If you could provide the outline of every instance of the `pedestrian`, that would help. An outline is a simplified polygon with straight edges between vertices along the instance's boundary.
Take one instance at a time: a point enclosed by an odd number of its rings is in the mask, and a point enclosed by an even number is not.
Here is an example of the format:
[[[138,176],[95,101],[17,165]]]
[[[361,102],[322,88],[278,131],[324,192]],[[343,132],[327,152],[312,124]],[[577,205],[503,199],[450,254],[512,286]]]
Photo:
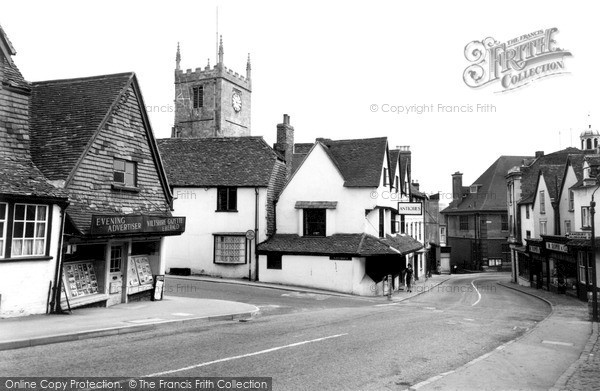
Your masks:
[[[405,281],[407,290],[407,292],[412,292],[412,284],[413,272],[412,265],[409,263],[407,266],[405,277]]]

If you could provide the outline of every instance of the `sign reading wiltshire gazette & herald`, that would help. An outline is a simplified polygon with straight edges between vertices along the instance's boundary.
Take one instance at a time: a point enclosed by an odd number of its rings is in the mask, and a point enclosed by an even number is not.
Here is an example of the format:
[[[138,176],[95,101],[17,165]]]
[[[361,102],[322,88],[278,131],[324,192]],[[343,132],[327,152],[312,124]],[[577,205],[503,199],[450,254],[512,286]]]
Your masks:
[[[148,233],[179,234],[185,232],[186,217],[167,217],[140,215],[92,215],[91,235],[122,234]]]

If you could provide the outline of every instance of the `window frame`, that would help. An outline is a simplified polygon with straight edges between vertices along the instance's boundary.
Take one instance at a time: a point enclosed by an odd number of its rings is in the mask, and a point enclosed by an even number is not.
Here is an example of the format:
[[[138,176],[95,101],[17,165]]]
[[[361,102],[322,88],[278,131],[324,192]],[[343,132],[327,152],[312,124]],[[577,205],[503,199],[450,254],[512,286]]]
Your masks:
[[[545,214],[546,212],[545,193],[544,189],[539,191],[539,195],[540,201],[539,199],[540,207],[540,214]]]
[[[525,205],[526,209],[525,207],[526,215],[526,219],[530,219],[530,211],[529,204],[527,204]]]
[[[138,171],[137,162],[121,158],[113,157],[113,184],[119,186],[127,188],[137,188],[138,180]],[[128,177],[128,173],[127,171],[128,167],[133,167],[133,183],[128,183],[127,179]],[[116,167],[116,163],[123,163],[123,169],[121,170]],[[116,178],[117,174],[122,174],[123,180],[121,181]]]
[[[50,229],[51,219],[51,211],[52,205],[44,204],[34,204],[17,202],[11,205],[12,217],[8,222],[12,228],[10,231],[10,257],[6,257],[2,259],[40,258],[48,256],[51,231]],[[24,246],[27,239],[33,241],[31,254],[23,254]],[[23,223],[23,234],[17,238],[15,237],[16,227],[18,223]],[[24,206],[24,212],[23,219],[16,219],[18,206]],[[35,253],[35,241],[42,240],[42,253]],[[15,254],[15,240],[21,240],[21,254]],[[38,219],[38,207],[45,207],[45,215],[43,220]],[[28,207],[35,208],[33,220],[29,219],[27,215]],[[44,224],[44,232],[43,236],[38,236],[38,224]],[[33,224],[32,238],[27,234],[28,224]],[[5,240],[5,247],[8,240],[8,231]],[[6,216],[11,217],[8,207]],[[7,255],[7,250],[3,255]]]
[[[303,211],[303,236],[312,237],[326,237],[327,231],[327,209],[321,208],[304,208]],[[322,225],[322,229],[319,229],[316,233],[322,231],[322,234],[309,233],[309,226],[313,225]],[[316,216],[316,213],[321,213],[323,218],[322,221],[308,221],[309,217],[314,217]],[[310,214],[314,214],[313,216]]]
[[[5,250],[7,243],[8,239],[7,234],[9,221],[8,217],[9,205],[7,202],[0,202],[0,207],[4,206],[4,216],[0,215],[0,224],[2,225],[0,228],[0,259],[4,258]]]
[[[574,192],[573,190],[569,190],[568,199],[568,210],[570,211],[574,211]]]
[[[389,183],[389,178],[388,169],[384,167],[383,170],[383,186],[387,186]]]
[[[543,220],[540,220],[539,225],[540,223],[540,235],[547,235],[547,221]]]
[[[502,214],[501,217],[501,231],[509,231],[509,226],[508,215],[506,214]]]
[[[379,233],[378,231],[379,237],[380,238],[384,238],[385,236],[385,210],[381,208],[379,210],[379,223],[378,228],[379,226]]]
[[[237,187],[226,186],[217,187],[217,203],[216,212],[238,212],[237,205],[238,194]],[[221,201],[221,194],[222,190],[226,192],[226,205],[223,205]]]
[[[564,220],[565,230],[565,235],[571,233],[572,231],[572,225],[571,220]]]
[[[218,234],[213,234],[213,263],[221,265],[242,265],[247,264],[248,260],[248,249],[247,240],[244,234],[228,233],[220,233]],[[219,238],[235,238],[240,239],[243,247],[243,262],[224,261],[218,256],[223,257],[223,255],[218,253],[219,250],[217,244]],[[233,256],[227,255],[224,257],[231,257]]]
[[[591,228],[591,213],[590,206],[582,206],[581,209],[581,225],[583,229],[587,229]]]
[[[110,250],[109,273],[117,273],[122,272],[123,268],[123,246],[121,245],[113,245]],[[118,249],[119,254],[118,257],[115,257],[114,254]],[[116,266],[117,264],[117,259],[118,261],[118,267]]]
[[[196,109],[204,107],[203,102],[204,104],[204,87],[203,85],[200,85],[192,87],[192,108]]]
[[[459,215],[459,231],[469,231],[469,220],[468,215]]]
[[[267,254],[266,265],[266,269],[271,270],[282,270],[282,254],[280,253],[269,253]]]

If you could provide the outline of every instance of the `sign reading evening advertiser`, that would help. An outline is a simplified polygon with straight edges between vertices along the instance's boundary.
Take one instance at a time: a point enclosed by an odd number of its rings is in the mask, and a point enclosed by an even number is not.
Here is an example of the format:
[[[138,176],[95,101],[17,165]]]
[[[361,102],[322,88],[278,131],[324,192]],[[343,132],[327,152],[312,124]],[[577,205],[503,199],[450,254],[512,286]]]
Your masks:
[[[184,232],[186,219],[185,217],[166,217],[139,215],[92,215],[91,235],[110,235],[144,233],[180,234]]]
[[[398,214],[403,215],[422,215],[422,203],[420,202],[398,202]]]

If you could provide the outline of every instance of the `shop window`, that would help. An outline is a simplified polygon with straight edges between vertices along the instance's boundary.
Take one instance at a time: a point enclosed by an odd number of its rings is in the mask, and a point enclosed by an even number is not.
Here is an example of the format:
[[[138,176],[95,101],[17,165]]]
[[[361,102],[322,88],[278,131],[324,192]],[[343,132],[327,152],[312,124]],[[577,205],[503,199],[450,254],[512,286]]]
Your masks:
[[[16,257],[23,256],[28,256],[45,255],[48,218],[48,207],[44,205],[15,204],[12,237],[12,256]]]
[[[508,216],[503,214],[502,216],[501,214],[501,230],[504,231],[508,231],[509,228],[508,223]]]
[[[590,208],[589,206],[585,206],[581,208],[582,228],[591,228],[591,219]]]
[[[202,108],[203,106],[203,86],[192,87],[193,103],[193,108]]]
[[[222,211],[237,212],[237,187],[219,187],[217,190],[217,211]]]
[[[539,196],[540,200],[539,199],[540,205],[540,214],[545,214],[545,192],[544,190],[540,190],[539,192]]]
[[[568,207],[569,211],[573,211],[574,209],[574,192],[571,190],[569,190]]]
[[[112,246],[111,248],[110,265],[110,272],[112,273],[116,273],[121,272],[122,264],[122,246]]]
[[[113,162],[113,179],[114,183],[120,185],[128,187],[136,187],[137,183],[137,168],[135,162],[115,158]]]
[[[0,258],[4,257],[4,251],[6,239],[6,224],[7,218],[8,204],[4,203],[0,203]]]
[[[303,209],[304,219],[304,236],[319,236],[323,237],[326,236],[326,209]],[[381,219],[381,212],[380,217]]]
[[[267,269],[271,269],[280,270],[282,269],[282,255],[280,254],[268,254],[267,257]]]
[[[464,231],[468,231],[469,229],[469,223],[468,216],[459,216],[459,230]]]
[[[214,263],[229,264],[242,264],[246,263],[246,240],[245,236],[223,235],[215,235],[214,254]]]

